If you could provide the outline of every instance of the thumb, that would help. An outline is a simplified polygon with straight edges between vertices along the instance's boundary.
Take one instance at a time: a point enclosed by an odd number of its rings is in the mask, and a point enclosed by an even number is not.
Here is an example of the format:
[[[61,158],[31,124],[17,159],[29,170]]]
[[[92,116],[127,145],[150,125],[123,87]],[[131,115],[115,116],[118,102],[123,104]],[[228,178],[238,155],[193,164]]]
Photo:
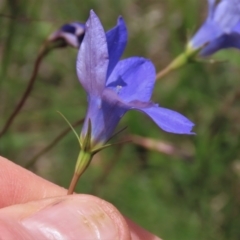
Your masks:
[[[126,222],[122,216],[114,206],[101,199],[88,195],[70,195],[72,196],[67,196],[26,203],[24,204],[15,205],[0,209],[0,239],[17,239],[21,240],[40,239],[82,239],[86,240],[99,239],[110,240],[114,239],[129,240],[130,236],[129,230]]]

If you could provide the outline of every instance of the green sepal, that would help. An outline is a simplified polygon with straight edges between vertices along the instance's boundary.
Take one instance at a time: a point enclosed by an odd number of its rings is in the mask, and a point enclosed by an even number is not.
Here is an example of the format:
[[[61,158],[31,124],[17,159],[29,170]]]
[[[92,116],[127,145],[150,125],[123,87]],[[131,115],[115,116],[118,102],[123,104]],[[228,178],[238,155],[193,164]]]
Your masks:
[[[122,144],[127,142],[131,142],[131,140],[126,140],[124,141],[119,142],[108,144],[106,144],[93,150],[92,153],[95,154],[98,152],[111,146]]]
[[[80,141],[81,149],[84,151],[91,152],[91,132],[92,130],[91,121],[89,118],[88,123],[87,133],[83,140]]]
[[[86,152],[82,150],[81,150],[78,157],[75,168],[75,173],[79,175],[80,176],[82,175],[85,170],[86,170],[90,163],[92,159],[93,155],[92,153]]]
[[[61,115],[63,119],[64,119],[71,129],[75,135],[77,139],[80,146],[81,148],[81,143],[79,137],[77,133],[71,124],[61,112],[57,111],[57,113]]]

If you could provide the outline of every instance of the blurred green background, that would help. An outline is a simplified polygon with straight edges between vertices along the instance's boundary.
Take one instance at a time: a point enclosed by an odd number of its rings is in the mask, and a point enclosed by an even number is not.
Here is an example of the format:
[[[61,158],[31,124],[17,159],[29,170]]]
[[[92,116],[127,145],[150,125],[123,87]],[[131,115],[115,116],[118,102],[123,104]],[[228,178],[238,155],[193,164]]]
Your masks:
[[[128,112],[121,122],[119,128],[127,126],[126,130],[112,141],[117,141],[130,133],[170,143],[188,154],[193,154],[191,158],[154,151],[129,143],[105,150],[95,156],[88,170],[81,179],[77,187],[76,192],[94,194],[114,204],[120,211],[143,227],[167,240],[207,240],[240,239],[240,128],[240,110],[239,68],[240,56],[238,50],[227,50],[214,55],[220,62],[213,64],[202,63],[189,65],[167,76],[156,84],[153,100],[168,108],[181,112],[195,123],[196,136],[184,136],[169,134],[160,130],[143,114],[136,112]],[[31,74],[38,51],[45,38],[63,24],[75,20],[86,22],[90,9],[94,9],[99,16],[106,30],[114,26],[118,15],[122,15],[127,23],[129,32],[129,42],[123,57],[136,55],[151,58],[159,71],[182,51],[187,40],[201,24],[207,13],[207,1],[188,0],[184,1],[176,0],[101,0],[72,1],[45,0],[0,1],[0,51],[1,61],[0,84],[0,130],[13,109],[24,90]],[[86,95],[76,77],[75,65],[77,50],[70,47],[53,51],[43,60],[34,88],[29,99],[7,133],[0,140],[0,154],[25,167],[29,160],[45,147],[67,127],[66,123],[55,111],[61,111],[71,123],[83,117],[86,110]],[[67,188],[71,179],[79,149],[74,134],[68,133],[55,147],[40,157],[30,169],[37,174]],[[80,125],[76,130],[80,132]]]

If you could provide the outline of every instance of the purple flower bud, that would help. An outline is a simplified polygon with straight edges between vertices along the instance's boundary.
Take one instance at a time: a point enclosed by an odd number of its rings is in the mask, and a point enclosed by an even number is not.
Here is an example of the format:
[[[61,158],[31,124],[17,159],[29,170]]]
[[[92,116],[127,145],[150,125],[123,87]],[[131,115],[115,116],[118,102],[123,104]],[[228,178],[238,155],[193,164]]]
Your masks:
[[[60,29],[49,36],[48,40],[52,42],[59,40],[63,40],[64,42],[64,46],[68,46],[67,45],[71,46],[75,48],[79,48],[84,36],[85,30],[85,24],[78,22],[74,22],[72,23],[66,24],[61,27]]]

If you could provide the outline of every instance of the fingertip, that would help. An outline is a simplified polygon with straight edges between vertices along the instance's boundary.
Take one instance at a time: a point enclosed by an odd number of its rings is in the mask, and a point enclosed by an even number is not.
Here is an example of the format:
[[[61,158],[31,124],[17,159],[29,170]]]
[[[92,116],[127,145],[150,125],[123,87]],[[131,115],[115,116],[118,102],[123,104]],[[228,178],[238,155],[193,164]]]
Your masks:
[[[78,239],[97,239],[110,240],[114,239],[118,240],[130,240],[130,233],[125,219],[113,205],[103,200],[93,196],[87,195],[74,195],[49,199],[12,206],[0,210],[0,219],[2,219],[11,217],[13,223],[18,221],[30,236],[42,236],[47,239],[52,236],[56,239],[75,239],[80,236]]]
[[[50,197],[60,196],[66,193],[66,190],[40,177],[9,160],[0,156],[0,187],[1,191],[0,206],[2,208],[10,205],[17,204],[40,199]]]

